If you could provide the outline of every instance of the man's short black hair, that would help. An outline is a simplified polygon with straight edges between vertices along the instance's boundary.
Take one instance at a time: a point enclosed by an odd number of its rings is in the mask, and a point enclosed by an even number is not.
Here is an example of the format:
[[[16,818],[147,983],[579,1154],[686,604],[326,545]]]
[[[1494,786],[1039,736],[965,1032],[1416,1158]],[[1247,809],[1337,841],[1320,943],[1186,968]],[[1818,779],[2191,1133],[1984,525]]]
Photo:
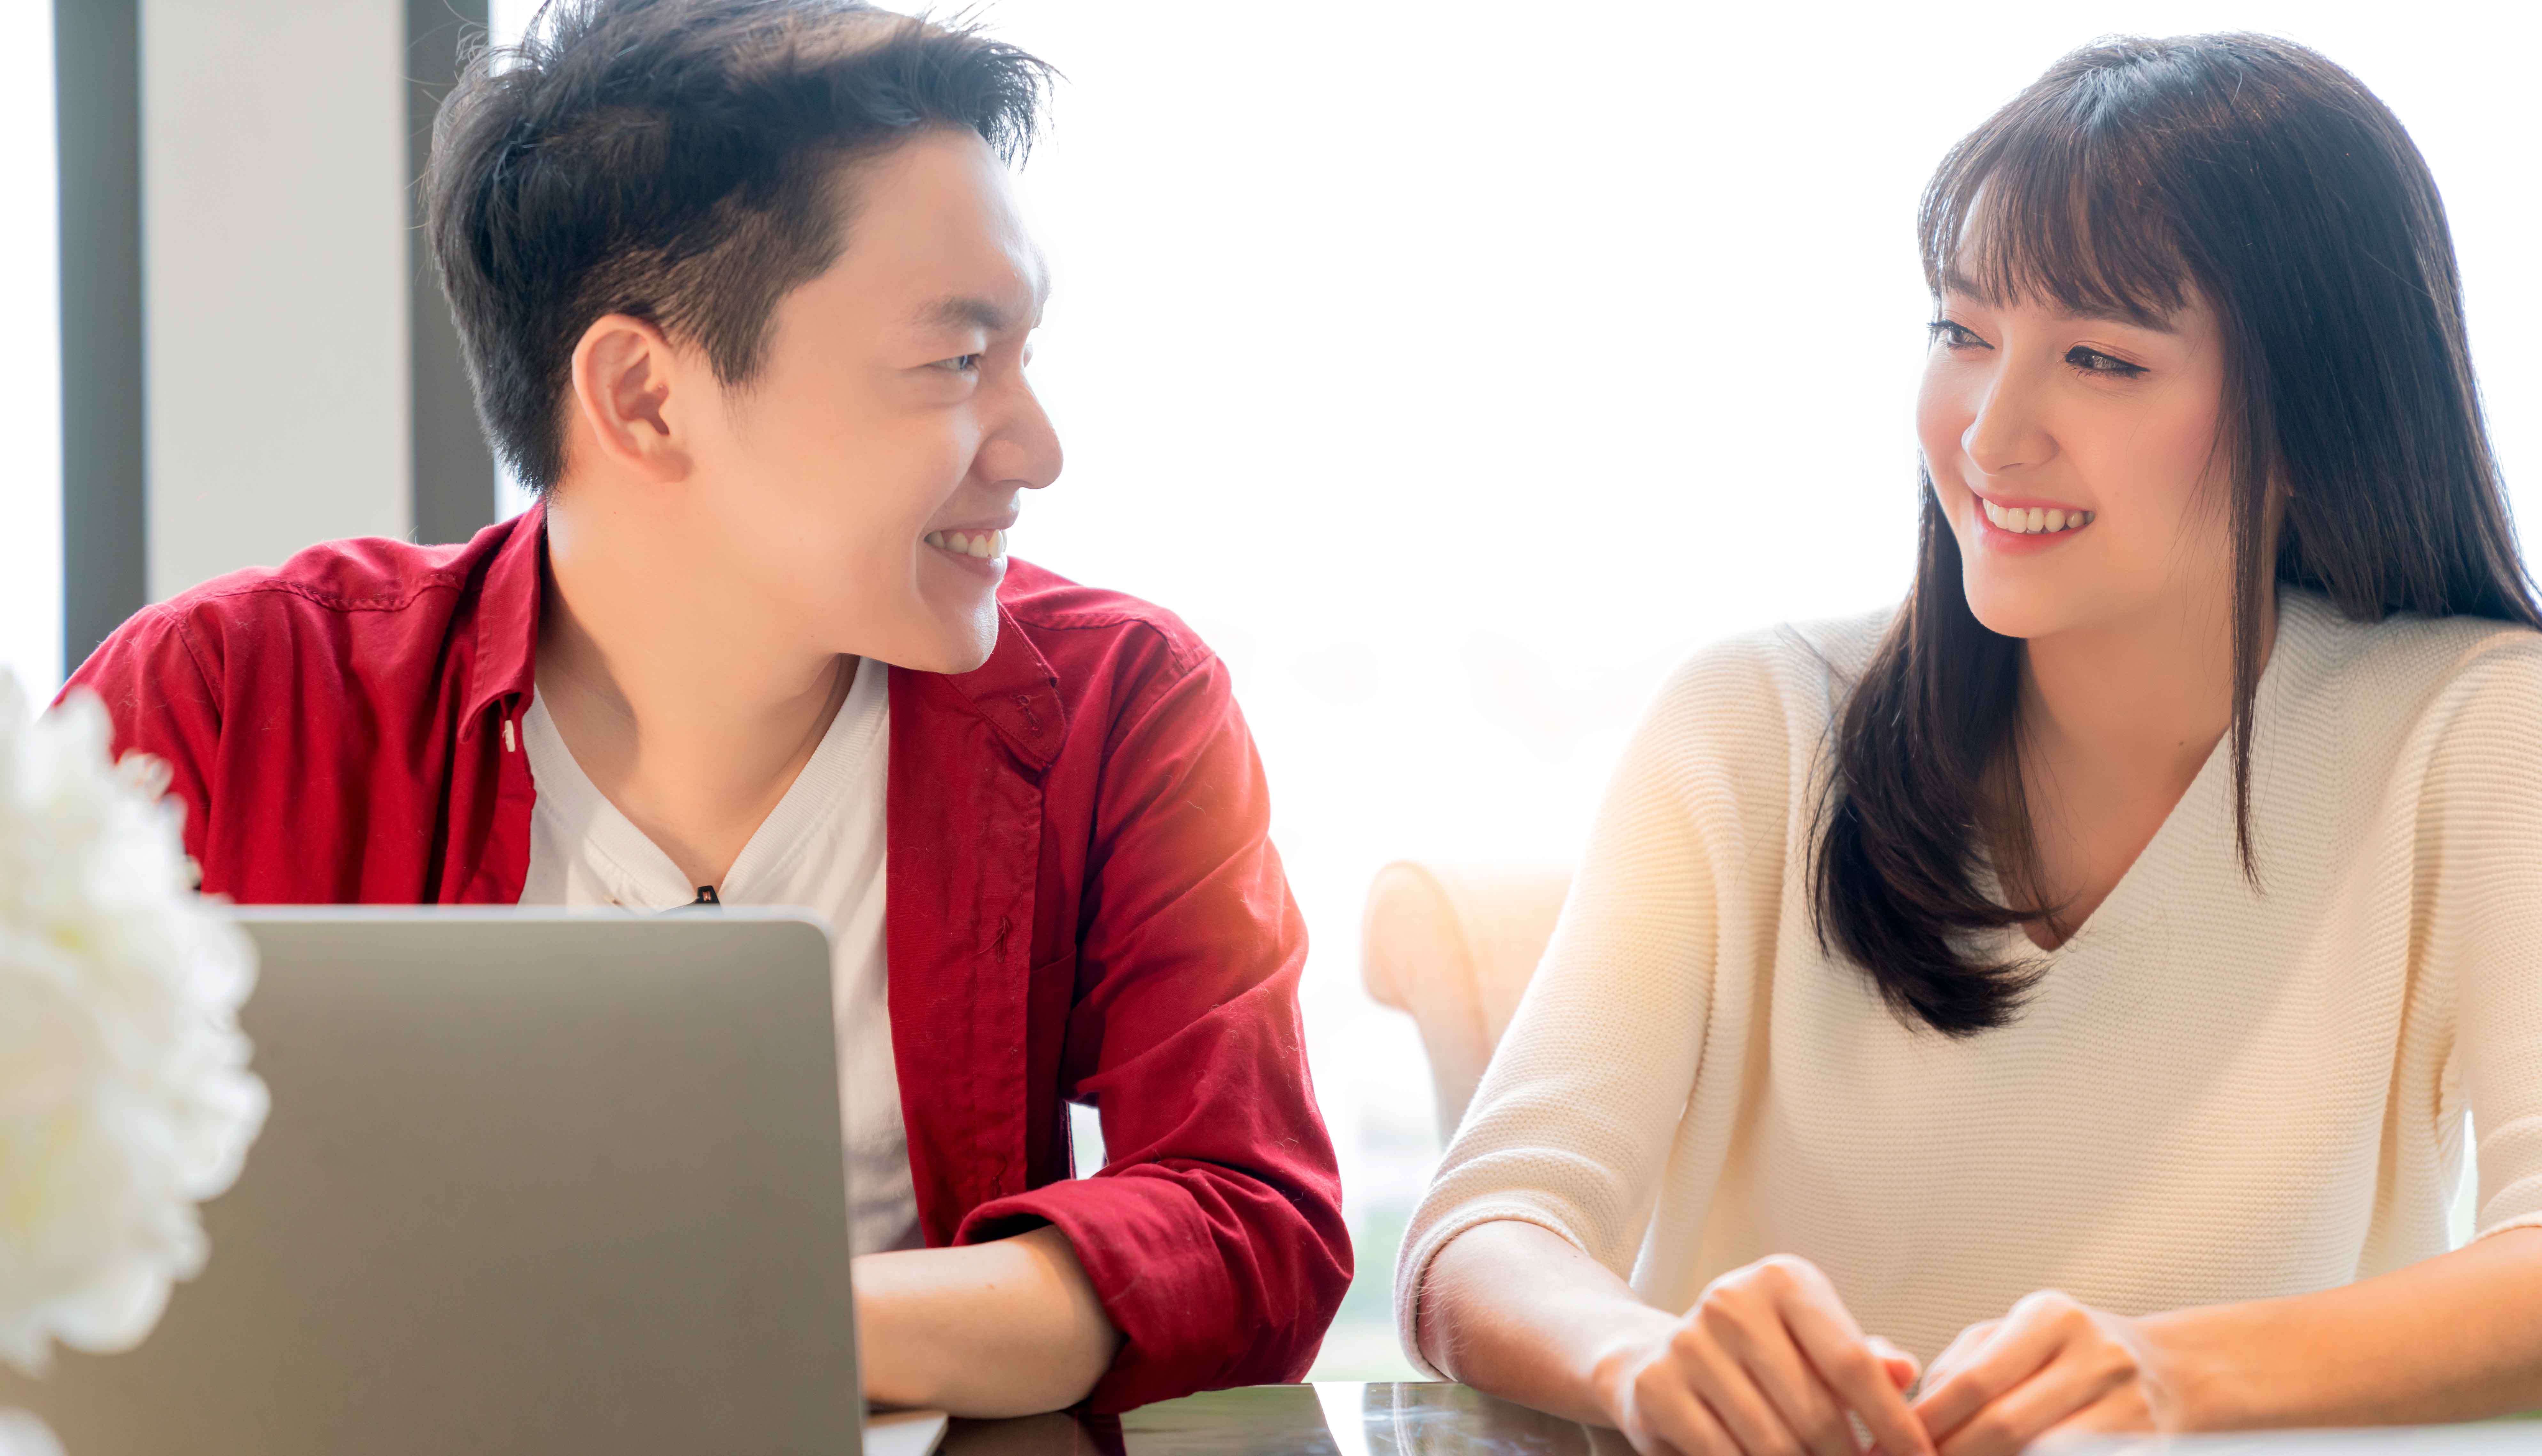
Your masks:
[[[839,187],[846,168],[933,126],[969,127],[1011,162],[1031,144],[1052,72],[1041,60],[963,24],[928,23],[854,0],[550,0],[519,46],[478,53],[439,110],[425,182],[428,238],[457,325],[482,418],[493,444],[523,481],[544,494],[560,478],[572,350],[593,320],[618,312],[643,319],[702,348],[726,386],[748,384],[762,365],[772,309],[789,292],[829,268],[845,245]]]

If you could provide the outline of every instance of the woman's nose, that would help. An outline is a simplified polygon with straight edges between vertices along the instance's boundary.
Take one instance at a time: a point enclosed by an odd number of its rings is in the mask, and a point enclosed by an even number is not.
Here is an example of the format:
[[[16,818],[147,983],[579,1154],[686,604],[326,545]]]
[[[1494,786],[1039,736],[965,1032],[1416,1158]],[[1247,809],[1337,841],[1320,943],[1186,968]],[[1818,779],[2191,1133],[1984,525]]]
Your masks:
[[[1962,437],[1963,450],[1971,462],[1989,476],[2040,465],[2056,453],[2055,439],[2046,426],[2037,390],[2006,370],[1992,380]]]

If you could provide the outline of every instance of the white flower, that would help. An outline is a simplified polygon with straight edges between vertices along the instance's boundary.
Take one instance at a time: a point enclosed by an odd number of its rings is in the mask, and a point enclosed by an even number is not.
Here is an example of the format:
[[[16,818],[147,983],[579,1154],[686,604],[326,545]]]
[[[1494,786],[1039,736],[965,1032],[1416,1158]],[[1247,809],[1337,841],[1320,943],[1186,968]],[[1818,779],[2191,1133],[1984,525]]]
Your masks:
[[[23,1412],[0,1410],[0,1456],[64,1456],[61,1446],[48,1428],[33,1416]]]
[[[194,896],[180,835],[180,806],[160,802],[165,766],[135,756],[111,765],[108,716],[84,694],[34,721],[14,679],[0,671],[0,1359],[39,1374],[54,1341],[101,1353],[130,1347],[157,1322],[173,1281],[192,1276],[207,1254],[195,1204],[229,1188],[265,1115],[266,1089],[247,1069],[249,1048],[235,1017],[254,981],[254,950],[241,931]]]

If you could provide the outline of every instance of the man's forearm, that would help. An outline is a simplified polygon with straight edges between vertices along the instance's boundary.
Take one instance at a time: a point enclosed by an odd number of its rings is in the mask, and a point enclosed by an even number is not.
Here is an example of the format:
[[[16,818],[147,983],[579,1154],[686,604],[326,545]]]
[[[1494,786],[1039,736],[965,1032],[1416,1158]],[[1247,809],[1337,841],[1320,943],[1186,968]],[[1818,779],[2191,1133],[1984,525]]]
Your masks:
[[[971,1246],[868,1255],[855,1261],[860,1363],[866,1397],[878,1404],[941,1409],[960,1416],[998,1418],[1063,1409],[1084,1398],[1109,1366],[1120,1344],[1065,1234],[1047,1225],[1013,1237]]]
[[[2145,1320],[2180,1387],[2186,1423],[2195,1428],[2434,1422],[2482,1418],[2542,1407],[2542,1227],[2506,1230],[2451,1253],[2358,1283],[2290,1298],[2179,1311]]]

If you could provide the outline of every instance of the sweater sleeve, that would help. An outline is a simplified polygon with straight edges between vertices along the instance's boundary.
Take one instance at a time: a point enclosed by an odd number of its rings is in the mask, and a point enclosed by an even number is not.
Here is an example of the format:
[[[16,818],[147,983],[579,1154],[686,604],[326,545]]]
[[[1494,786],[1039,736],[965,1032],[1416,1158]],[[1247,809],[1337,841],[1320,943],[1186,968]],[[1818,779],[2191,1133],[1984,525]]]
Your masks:
[[[2449,971],[2456,984],[2457,1016],[2452,1073],[2471,1112],[2478,1182],[2477,1233],[2482,1236],[2513,1227],[2542,1225],[2542,755],[2534,751],[2535,726],[2542,723],[2542,643],[2522,642],[2499,651],[2464,675],[2460,706],[2445,725],[2430,763],[2417,854],[2427,903],[2426,965]]]
[[[1791,739],[1764,647],[1752,641],[1707,652],[1674,674],[1644,717],[1609,787],[1553,937],[1406,1233],[1396,1271],[1395,1301],[1404,1351],[1431,1375],[1417,1344],[1418,1299],[1428,1265],[1453,1238],[1483,1222],[1511,1219],[1542,1226],[1627,1278],[1712,1026],[1725,880],[1736,873],[1732,845],[1744,824],[1784,834]]]

